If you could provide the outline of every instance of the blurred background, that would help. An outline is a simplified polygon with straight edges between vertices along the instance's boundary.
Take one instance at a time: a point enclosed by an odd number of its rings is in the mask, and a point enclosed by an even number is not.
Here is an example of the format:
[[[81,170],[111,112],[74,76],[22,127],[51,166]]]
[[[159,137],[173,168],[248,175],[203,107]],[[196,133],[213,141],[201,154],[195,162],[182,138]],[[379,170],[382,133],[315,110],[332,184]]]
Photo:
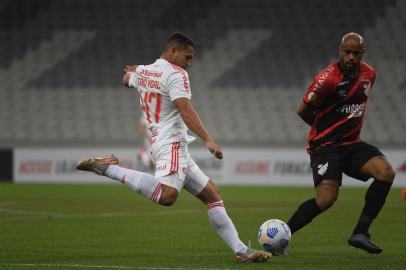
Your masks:
[[[122,71],[125,64],[149,64],[159,57],[165,40],[172,32],[180,31],[190,35],[197,45],[197,52],[189,73],[192,85],[193,103],[209,131],[233,158],[246,157],[231,164],[213,162],[198,142],[196,158],[204,169],[216,171],[220,180],[262,178],[258,183],[267,183],[278,167],[288,177],[307,178],[306,183],[311,184],[311,176],[305,151],[308,128],[295,113],[309,83],[318,72],[337,58],[341,37],[348,32],[358,32],[364,36],[367,49],[365,61],[375,67],[378,75],[367,108],[367,115],[362,134],[364,140],[386,150],[397,171],[400,183],[405,182],[406,144],[406,1],[396,0],[345,0],[337,1],[315,0],[298,1],[290,0],[194,0],[158,0],[148,1],[126,0],[1,0],[0,5],[0,142],[1,179],[17,181],[31,179],[68,180],[77,177],[73,169],[74,162],[86,154],[124,150],[130,167],[135,167],[137,148],[142,147],[143,139],[137,131],[140,112],[137,94],[134,89],[126,89],[121,85]],[[275,168],[278,161],[285,163]]]

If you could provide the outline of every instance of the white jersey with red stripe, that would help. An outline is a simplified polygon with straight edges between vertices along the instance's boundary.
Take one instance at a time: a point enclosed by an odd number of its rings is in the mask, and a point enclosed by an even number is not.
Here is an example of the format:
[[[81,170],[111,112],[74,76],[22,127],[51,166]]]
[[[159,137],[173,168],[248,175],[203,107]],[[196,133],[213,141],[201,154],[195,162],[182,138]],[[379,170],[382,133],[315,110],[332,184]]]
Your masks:
[[[195,138],[187,134],[188,129],[176,107],[174,106],[173,101],[180,98],[184,98],[191,99],[191,89],[188,74],[185,70],[162,59],[157,59],[153,64],[147,65],[139,65],[131,76],[129,82],[129,86],[136,88],[139,93],[141,107],[145,120],[146,127],[150,130],[151,134],[152,149],[158,149],[162,146],[176,142],[184,142],[188,143],[192,142]]]

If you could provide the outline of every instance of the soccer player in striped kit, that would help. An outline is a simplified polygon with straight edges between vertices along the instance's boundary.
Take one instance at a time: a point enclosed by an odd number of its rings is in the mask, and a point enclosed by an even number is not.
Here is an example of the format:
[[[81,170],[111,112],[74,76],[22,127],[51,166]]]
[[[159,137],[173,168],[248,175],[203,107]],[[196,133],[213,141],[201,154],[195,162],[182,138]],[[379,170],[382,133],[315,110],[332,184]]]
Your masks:
[[[201,121],[191,102],[191,89],[188,74],[185,70],[190,64],[195,52],[195,46],[192,40],[182,33],[174,33],[167,41],[163,52],[160,58],[150,65],[127,66],[124,71],[123,84],[128,87],[133,87],[138,90],[142,109],[147,127],[150,131],[152,145],[151,154],[156,167],[155,176],[142,172],[128,169],[118,166],[118,159],[114,156],[102,158],[91,158],[80,161],[77,165],[77,169],[94,172],[122,182],[133,190],[159,204],[167,206],[174,204],[182,188],[186,189],[198,198],[207,206],[209,219],[213,227],[234,253],[237,262],[264,262],[270,257],[269,253],[252,249],[241,241],[234,225],[226,212],[223,201],[214,182],[202,172],[189,153],[188,146],[195,138],[187,134],[188,127],[202,139],[211,153],[220,160],[223,156],[222,150],[212,138]]]
[[[314,80],[308,89],[298,110],[299,117],[311,127],[308,139],[308,147],[316,192],[316,197],[305,201],[296,211],[288,222],[291,232],[294,233],[310,222],[317,216],[333,205],[337,198],[342,179],[342,173],[359,180],[366,181],[370,178],[374,178],[365,195],[365,203],[357,224],[348,240],[348,245],[362,249],[369,253],[378,254],[384,250],[372,242],[370,238],[369,228],[383,206],[396,174],[387,160],[378,148],[361,141],[360,134],[363,122],[367,100],[376,76],[375,70],[367,64],[361,61],[366,49],[362,36],[356,33],[349,33],[343,36],[339,51],[340,60],[325,68]]]

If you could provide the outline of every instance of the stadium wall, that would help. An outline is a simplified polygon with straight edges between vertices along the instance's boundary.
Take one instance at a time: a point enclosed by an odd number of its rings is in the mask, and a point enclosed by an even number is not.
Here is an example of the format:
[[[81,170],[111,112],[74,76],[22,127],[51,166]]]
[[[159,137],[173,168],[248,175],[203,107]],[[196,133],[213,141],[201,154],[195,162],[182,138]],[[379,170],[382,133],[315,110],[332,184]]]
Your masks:
[[[13,178],[13,150],[11,149],[0,149],[0,165],[1,163],[0,170],[0,182],[11,182]]]
[[[306,186],[313,185],[312,176],[307,153],[302,149],[277,149],[269,148],[265,149],[251,148],[224,148],[224,160],[215,160],[206,149],[201,147],[190,148],[193,157],[204,172],[219,184],[256,185],[297,185]],[[120,164],[125,167],[134,169],[145,170],[141,162],[137,159],[135,150],[131,148],[93,148],[85,149],[81,148],[73,149],[56,148],[44,149],[16,148],[14,154],[9,151],[2,152],[1,157],[12,159],[8,164],[13,164],[13,170],[2,176],[15,176],[8,178],[18,183],[26,182],[33,183],[112,183],[112,181],[104,177],[100,177],[89,173],[76,171],[74,167],[78,160],[90,156],[99,156],[108,155],[113,153],[120,158]],[[397,172],[395,186],[406,186],[406,149],[398,150],[382,149]],[[344,185],[361,186],[367,184],[343,176]]]

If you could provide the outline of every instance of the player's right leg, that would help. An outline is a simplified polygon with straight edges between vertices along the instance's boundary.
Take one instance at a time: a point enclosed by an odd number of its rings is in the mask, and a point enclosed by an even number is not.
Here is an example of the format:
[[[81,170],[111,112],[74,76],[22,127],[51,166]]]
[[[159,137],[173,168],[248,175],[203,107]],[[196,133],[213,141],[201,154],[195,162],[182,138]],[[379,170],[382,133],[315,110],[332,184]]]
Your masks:
[[[348,174],[353,177],[362,181],[367,181],[371,176],[375,180],[372,182],[365,195],[365,202],[358,221],[351,235],[348,240],[348,244],[351,246],[362,249],[368,253],[377,254],[382,253],[383,249],[371,241],[369,229],[373,222],[377,217],[384,205],[391,188],[393,181],[395,177],[395,173],[391,165],[386,159],[379,149],[371,145],[362,142],[350,155]]]
[[[252,249],[244,244],[240,239],[237,231],[232,221],[227,213],[222,199],[214,182],[205,175],[190,157],[187,171],[187,175],[184,187],[203,202],[207,207],[209,220],[213,228],[217,233],[226,243],[233,252],[234,252],[237,262],[264,262],[270,258],[271,254],[261,251]]]
[[[200,193],[196,195],[206,206],[207,204],[209,219],[213,227],[219,235],[234,252],[236,261],[240,263],[247,262],[265,262],[270,258],[271,254],[258,250],[254,250],[249,246],[247,247],[240,239],[237,231],[232,221],[226,212],[225,207],[217,188],[213,181],[209,180],[206,185]]]
[[[113,154],[112,156],[101,158],[91,158],[82,160],[76,165],[76,169],[80,170],[93,172],[99,175],[103,175],[112,179],[119,181],[127,186],[131,189],[150,199],[156,203],[167,206],[171,205],[176,201],[178,194],[178,190],[175,188],[162,183],[159,179],[147,173],[128,169],[117,165],[119,162],[117,158]],[[176,177],[175,175],[168,177]]]

